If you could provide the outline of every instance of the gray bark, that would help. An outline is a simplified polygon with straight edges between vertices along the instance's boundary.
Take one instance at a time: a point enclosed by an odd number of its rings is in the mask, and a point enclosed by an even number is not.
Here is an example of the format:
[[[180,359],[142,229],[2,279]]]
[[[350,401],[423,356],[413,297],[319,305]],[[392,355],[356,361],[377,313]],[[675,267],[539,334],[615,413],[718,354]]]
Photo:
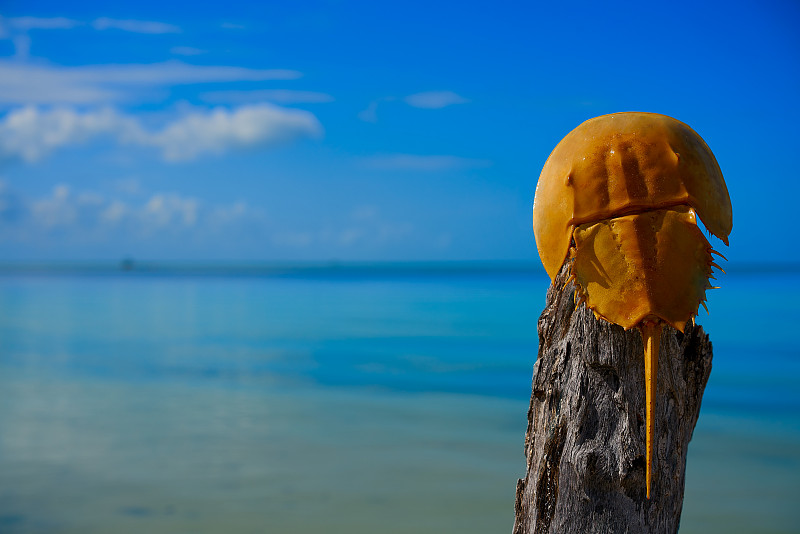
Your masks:
[[[624,331],[621,327],[596,318],[583,304],[575,311],[572,283],[561,289],[567,276],[564,267],[548,291],[546,306],[538,322],[540,346],[535,366],[525,445],[527,475],[517,483],[514,534],[541,534],[548,533],[647,534],[677,533],[683,500],[687,448],[699,414],[702,395],[711,370],[712,346],[702,327],[687,323],[685,334],[666,326],[661,337],[657,383],[652,492],[649,502],[645,496],[645,401],[643,344],[639,330]]]

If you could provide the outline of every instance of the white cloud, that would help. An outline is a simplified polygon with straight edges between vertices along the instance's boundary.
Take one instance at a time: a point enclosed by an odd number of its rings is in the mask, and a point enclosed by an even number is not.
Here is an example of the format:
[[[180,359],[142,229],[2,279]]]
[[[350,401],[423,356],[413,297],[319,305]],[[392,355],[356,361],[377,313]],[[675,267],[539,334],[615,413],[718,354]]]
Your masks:
[[[379,212],[377,207],[372,205],[363,205],[355,209],[351,214],[351,218],[358,221],[367,221],[377,219]]]
[[[0,230],[8,224],[17,222],[25,215],[25,204],[16,192],[10,188],[4,180],[0,179],[0,221],[5,224],[0,225]]]
[[[309,103],[325,103],[335,101],[331,95],[319,92],[295,90],[255,90],[253,91],[212,91],[201,94],[200,98],[207,102],[216,103],[243,103],[262,102],[266,101],[284,104]]]
[[[408,222],[402,223],[385,221],[377,217],[372,217],[368,220],[354,221],[340,228],[329,226],[325,228],[315,236],[311,235],[309,240],[303,246],[318,245],[332,246],[336,249],[349,248],[356,246],[372,247],[377,246],[382,246],[405,239],[413,233],[414,226]],[[301,243],[297,243],[298,248]]]
[[[241,24],[234,23],[228,22],[223,22],[220,26],[221,28],[226,29],[238,30],[245,29],[245,26]]]
[[[269,145],[290,141],[299,137],[319,137],[322,132],[321,126],[314,115],[307,111],[283,108],[269,104],[249,105],[231,111],[218,107],[209,113],[192,113],[170,124],[160,132],[150,136],[145,143],[157,146],[163,150],[164,159],[175,161],[193,159],[202,153],[220,153],[233,148],[245,148]]]
[[[48,18],[42,17],[23,16],[7,18],[0,17],[0,39],[10,38],[13,42],[16,60],[26,60],[30,57],[31,40],[28,34],[31,30],[57,30],[71,29],[83,25],[84,22],[63,17],[52,17]],[[142,33],[170,33],[179,32],[181,28],[160,22],[126,20],[117,20],[106,18],[99,18],[92,23],[93,27],[98,30],[113,28]]]
[[[378,107],[381,102],[390,102],[395,100],[395,97],[390,96],[388,97],[384,97],[371,101],[367,108],[358,113],[358,118],[365,122],[375,123],[378,121],[377,112]]]
[[[430,109],[440,109],[451,105],[467,103],[471,101],[451,91],[429,91],[414,94],[407,96],[404,100],[407,104],[414,107]]]
[[[134,177],[119,179],[114,182],[115,190],[123,194],[130,196],[134,196],[139,195],[142,191],[141,183],[138,179]]]
[[[37,161],[51,151],[64,146],[83,143],[94,137],[104,134],[112,134],[122,139],[135,138],[140,135],[138,123],[133,118],[121,116],[108,108],[85,113],[80,113],[70,109],[57,109],[46,111],[33,107],[26,107],[9,112],[0,123],[0,160],[19,158],[29,162]]]
[[[52,227],[62,225],[71,225],[77,220],[77,206],[70,197],[71,192],[69,187],[63,184],[55,187],[51,196],[33,202],[31,206],[31,213],[37,223],[46,227]]]
[[[26,60],[30,57],[31,38],[27,35],[23,34],[21,35],[17,35],[12,38],[12,42],[15,50],[15,58],[19,60]]]
[[[358,117],[361,121],[372,123],[377,123],[377,113],[378,101],[371,101],[367,108],[358,113]]]
[[[191,56],[200,55],[206,53],[206,51],[198,48],[186,46],[177,46],[170,49],[171,54],[186,56]]]
[[[54,187],[51,195],[31,202],[28,208],[34,227],[48,229],[70,227],[85,227],[92,226],[97,220],[101,212],[105,209],[106,199],[97,193],[89,191],[85,191],[75,195],[67,184],[61,184]]]
[[[45,18],[37,17],[24,16],[22,17],[14,17],[6,19],[11,27],[18,30],[25,31],[33,29],[70,29],[83,24],[76,20],[60,17]]]
[[[257,212],[251,208],[243,201],[239,201],[229,205],[223,205],[214,207],[209,213],[209,219],[215,227],[219,228],[232,223],[245,217],[254,217],[260,219],[262,215],[259,211]]]
[[[368,168],[378,170],[399,170],[422,171],[438,171],[458,169],[487,167],[491,165],[491,161],[480,159],[467,158],[449,155],[424,155],[402,154],[392,154],[363,158],[361,161],[362,165]]]
[[[142,214],[145,221],[157,227],[170,227],[179,226],[187,227],[196,226],[198,215],[199,201],[195,198],[185,197],[175,194],[158,194],[151,197],[145,205]]]
[[[118,224],[131,215],[131,210],[125,203],[119,200],[113,200],[100,212],[99,222],[106,224]]]
[[[180,33],[182,29],[175,25],[163,22],[126,19],[115,19],[107,17],[100,17],[91,22],[91,26],[96,30],[101,31],[112,29],[136,33],[155,34]],[[82,21],[62,17],[52,17],[48,18],[42,17],[23,16],[6,18],[4,26],[16,31],[25,32],[31,30],[71,29],[86,24]]]
[[[319,137],[323,130],[315,116],[307,111],[284,108],[268,104],[241,106],[233,110],[217,108],[207,112],[193,111],[165,125],[161,130],[147,131],[138,120],[108,108],[83,112],[64,108],[45,110],[30,106],[10,112],[0,122],[0,160],[20,159],[31,162],[41,159],[51,151],[63,147],[83,143],[100,136],[111,137],[120,143],[159,148],[167,161],[189,160],[205,154],[219,154],[232,149],[266,147],[304,137]]]
[[[339,245],[349,246],[354,244],[364,237],[366,232],[363,228],[348,228],[338,233],[337,237]]]
[[[243,223],[247,225],[262,224],[264,215],[260,209],[249,206],[246,202],[240,201],[229,204],[213,204],[194,197],[182,195],[178,193],[162,193],[153,194],[142,204],[127,204],[119,200],[108,203],[104,214],[105,222],[112,223],[116,226],[126,225],[131,232],[140,237],[150,237],[165,232],[176,234],[189,233],[208,235],[223,233],[234,228]]]
[[[18,17],[4,18],[0,15],[0,39],[11,39],[14,49],[14,56],[16,60],[27,61],[30,55],[31,39],[28,33],[31,30],[69,29],[83,24],[79,21],[61,17],[45,18],[28,16]],[[1,76],[0,80],[5,81]]]
[[[113,198],[89,191],[73,192],[72,188],[65,184],[58,185],[46,196],[29,200],[20,200],[5,183],[0,182],[0,201],[9,196],[12,200],[16,211],[22,212],[22,216],[15,216],[16,222],[23,221],[16,230],[28,236],[56,231],[67,239],[81,239],[87,236],[107,238],[120,229],[125,231],[129,237],[142,238],[152,238],[167,232],[174,235],[188,232],[208,235],[234,229],[241,224],[259,224],[263,219],[263,212],[241,201],[230,204],[210,204],[194,197],[162,192],[149,195],[143,202],[131,203],[118,198]],[[14,229],[6,226],[0,234],[0,239],[7,238]],[[4,207],[0,202],[0,216]]]
[[[94,20],[91,24],[94,29],[101,31],[111,29],[115,29],[129,32],[151,34],[180,33],[181,29],[177,26],[162,22],[125,19],[114,19],[106,17],[102,17]],[[41,17],[24,16],[7,18],[4,25],[13,30],[24,32],[32,30],[72,29],[85,23],[81,21],[62,17]]]
[[[20,195],[0,179],[0,243],[4,250],[19,255],[37,251],[71,257],[89,252],[92,256],[130,254],[153,257],[180,257],[185,254],[203,257],[223,257],[227,254],[246,256],[258,248],[256,255],[318,257],[321,251],[334,257],[341,253],[365,250],[390,250],[399,243],[415,240],[415,227],[408,222],[384,220],[376,206],[364,205],[343,213],[339,219],[320,227],[299,227],[267,217],[263,209],[245,201],[221,202],[173,192],[149,192],[133,198],[109,189],[104,193],[76,189],[66,184],[58,185],[45,195],[29,198]]]
[[[282,247],[297,248],[306,248],[312,245],[314,241],[314,236],[311,232],[293,231],[287,231],[284,230],[273,233],[271,237],[272,244]]]
[[[113,19],[105,17],[101,17],[93,21],[92,26],[97,30],[115,29],[134,33],[155,34],[180,33],[181,29],[174,25],[161,22],[124,19]]]
[[[183,84],[242,81],[286,80],[299,78],[302,74],[294,70],[275,69],[251,69],[227,66],[196,66],[177,61],[153,64],[108,65],[75,67],[65,67],[37,64],[29,64],[12,61],[0,61],[0,103],[13,104],[97,104],[103,102],[119,101],[133,98],[144,87],[160,87]]]

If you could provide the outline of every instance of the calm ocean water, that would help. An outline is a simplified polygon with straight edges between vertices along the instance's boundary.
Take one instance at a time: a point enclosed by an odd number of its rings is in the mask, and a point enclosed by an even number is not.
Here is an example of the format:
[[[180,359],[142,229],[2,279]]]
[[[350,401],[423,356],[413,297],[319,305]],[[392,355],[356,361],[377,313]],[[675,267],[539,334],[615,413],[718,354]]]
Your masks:
[[[523,448],[532,369],[537,349],[536,323],[549,281],[540,270],[473,265],[415,266],[195,268],[191,266],[123,271],[97,266],[0,268],[0,533],[410,533],[509,533],[513,524],[515,483],[525,472]],[[731,269],[708,299],[711,315],[698,318],[714,342],[714,366],[690,450],[681,533],[800,533],[800,345],[797,328],[800,275],[796,270]]]

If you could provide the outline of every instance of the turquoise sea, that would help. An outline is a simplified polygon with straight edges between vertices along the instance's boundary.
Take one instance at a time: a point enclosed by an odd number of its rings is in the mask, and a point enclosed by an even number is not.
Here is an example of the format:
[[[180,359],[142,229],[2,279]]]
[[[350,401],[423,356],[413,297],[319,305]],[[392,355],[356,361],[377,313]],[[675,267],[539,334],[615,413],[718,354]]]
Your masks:
[[[538,266],[471,264],[421,265],[134,265],[131,271],[112,265],[6,265],[0,269],[0,523],[1,533],[438,533],[500,533],[512,531],[516,480],[526,472],[523,448],[532,370],[537,350],[536,323],[549,281]],[[709,299],[710,314],[699,317],[714,343],[713,369],[690,450],[681,534],[800,533],[800,347],[799,334],[800,268],[730,266]]]

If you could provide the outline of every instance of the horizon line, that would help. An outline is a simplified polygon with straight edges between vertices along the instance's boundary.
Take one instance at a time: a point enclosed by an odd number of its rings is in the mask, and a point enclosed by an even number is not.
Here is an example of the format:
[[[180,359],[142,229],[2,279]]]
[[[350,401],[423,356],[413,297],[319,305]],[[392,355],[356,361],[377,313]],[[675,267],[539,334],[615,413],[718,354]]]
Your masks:
[[[523,273],[534,275],[546,275],[541,262],[529,260],[307,260],[152,260],[138,260],[127,257],[118,260],[106,259],[75,260],[0,260],[0,275],[17,274],[99,274],[103,273],[180,274],[207,274],[296,275],[320,273],[381,273],[390,274],[437,273],[446,274],[492,272]],[[724,274],[783,274],[800,273],[800,262],[769,262],[726,262]]]

